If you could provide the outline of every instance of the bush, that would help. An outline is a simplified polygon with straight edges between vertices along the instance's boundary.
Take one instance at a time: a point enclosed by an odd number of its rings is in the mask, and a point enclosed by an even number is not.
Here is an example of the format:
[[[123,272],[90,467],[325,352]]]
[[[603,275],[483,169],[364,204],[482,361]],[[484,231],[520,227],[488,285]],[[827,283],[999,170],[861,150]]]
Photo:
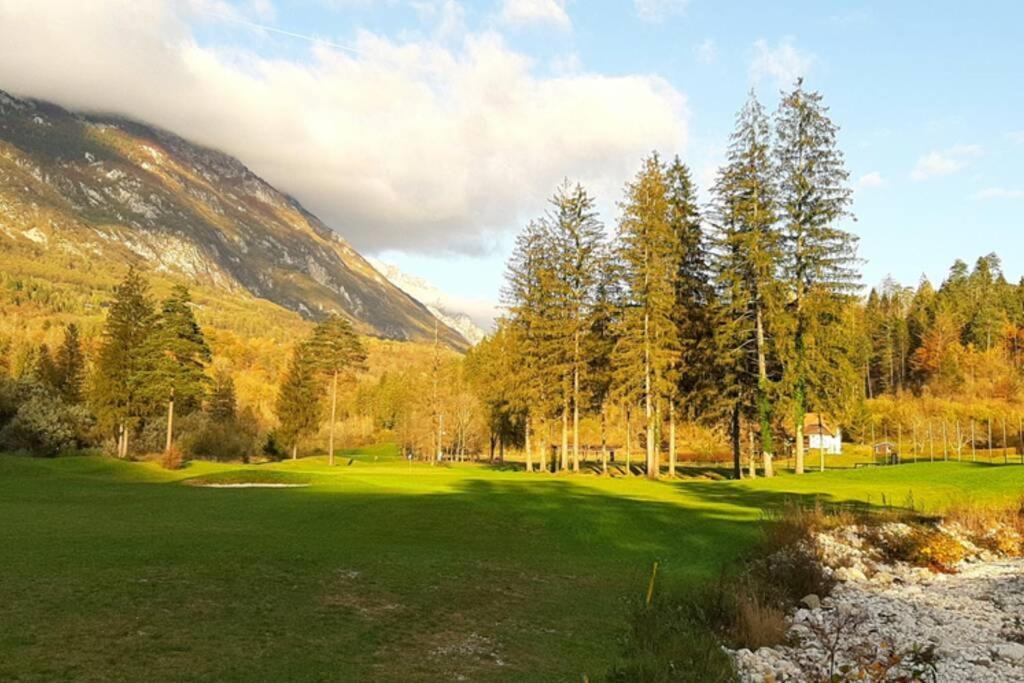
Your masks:
[[[80,450],[88,445],[92,419],[89,413],[81,406],[68,405],[58,397],[37,385],[26,385],[20,388],[18,408],[0,431],[0,450],[22,451],[39,456],[54,457],[64,452]]]

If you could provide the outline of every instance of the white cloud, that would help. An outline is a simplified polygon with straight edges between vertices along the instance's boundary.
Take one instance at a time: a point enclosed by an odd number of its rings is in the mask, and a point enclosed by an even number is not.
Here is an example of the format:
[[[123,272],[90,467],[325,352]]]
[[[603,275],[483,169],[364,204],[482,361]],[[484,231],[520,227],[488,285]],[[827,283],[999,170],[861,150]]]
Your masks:
[[[756,83],[760,82],[765,79],[773,79],[777,86],[787,88],[793,85],[797,78],[807,76],[816,61],[814,55],[798,49],[793,43],[793,39],[787,37],[782,40],[774,47],[770,46],[768,42],[762,39],[757,40],[753,45],[754,55],[750,65],[749,72],[751,80]]]
[[[634,0],[634,8],[639,17],[645,20],[655,22],[664,20],[667,16],[682,14],[689,3],[689,0]]]
[[[1020,199],[1024,198],[1024,190],[1018,189],[1011,189],[999,187],[989,187],[972,194],[972,198],[978,200],[1007,199]]]
[[[856,185],[858,189],[865,189],[881,187],[885,184],[885,180],[879,172],[875,171],[874,172],[870,172],[860,177],[857,182]]]
[[[196,19],[174,0],[51,0],[45,3],[0,2],[0,86],[14,93],[52,100],[73,108],[117,113],[152,123],[234,155],[282,190],[289,192],[363,250],[373,252],[391,248],[414,252],[479,252],[492,247],[498,234],[517,227],[543,207],[553,188],[566,176],[584,182],[609,208],[648,151],[682,152],[687,140],[687,108],[684,96],[659,77],[641,74],[610,77],[589,73],[553,76],[492,33],[464,33],[456,43],[426,37],[405,43],[365,31],[338,43],[350,43],[353,53],[316,43],[300,58],[265,58],[232,44],[199,45],[189,24]]]
[[[695,59],[700,63],[706,65],[713,64],[717,59],[717,47],[715,42],[712,38],[707,38],[699,44],[694,46],[693,50]]]
[[[952,174],[964,168],[969,164],[971,159],[978,157],[982,154],[982,148],[977,145],[960,145],[943,150],[932,151],[920,158],[911,172],[911,178],[916,181],[921,181]]]
[[[1016,131],[1008,133],[1007,136],[1012,142],[1019,144],[1024,144],[1024,130],[1020,131]]]
[[[566,0],[504,0],[501,12],[501,18],[504,23],[515,26],[537,24],[548,24],[564,30],[571,29],[571,22],[564,6]]]

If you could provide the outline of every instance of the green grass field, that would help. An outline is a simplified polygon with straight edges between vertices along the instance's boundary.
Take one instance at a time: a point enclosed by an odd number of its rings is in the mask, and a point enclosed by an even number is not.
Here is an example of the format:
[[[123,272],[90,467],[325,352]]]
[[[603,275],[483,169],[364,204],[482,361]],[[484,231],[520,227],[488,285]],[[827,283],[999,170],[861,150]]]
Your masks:
[[[29,680],[564,680],[597,679],[620,655],[631,601],[643,592],[653,560],[660,560],[662,583],[683,586],[711,579],[753,543],[762,510],[793,498],[902,504],[911,492],[916,505],[932,510],[968,500],[994,503],[1022,495],[1024,468],[948,463],[870,468],[739,482],[691,480],[672,482],[535,475],[471,465],[440,467],[402,462],[388,446],[346,454],[332,470],[319,458],[259,466],[195,463],[178,472],[95,457],[44,460],[0,456],[0,679]],[[303,488],[203,488],[203,484],[303,484]]]

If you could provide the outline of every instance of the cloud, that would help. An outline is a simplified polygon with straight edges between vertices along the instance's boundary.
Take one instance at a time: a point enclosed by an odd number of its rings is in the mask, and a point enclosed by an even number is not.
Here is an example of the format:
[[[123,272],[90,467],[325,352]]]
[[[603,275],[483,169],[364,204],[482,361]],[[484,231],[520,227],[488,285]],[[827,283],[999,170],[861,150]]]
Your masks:
[[[861,176],[857,181],[856,185],[858,189],[865,189],[881,187],[886,183],[880,172],[874,171]]]
[[[1024,131],[1015,131],[1007,134],[1008,139],[1015,143],[1020,144],[1024,144]]]
[[[1020,199],[1024,198],[1024,190],[1018,189],[1010,189],[999,187],[989,187],[972,194],[972,198],[976,200],[1011,199]]]
[[[663,20],[669,16],[682,14],[689,3],[689,0],[634,0],[634,8],[639,17],[647,21],[658,22]]]
[[[945,150],[933,151],[921,157],[911,172],[910,177],[916,181],[922,181],[955,173],[968,165],[972,159],[982,155],[982,148],[977,145],[959,145]]]
[[[503,23],[514,26],[529,25],[551,25],[564,30],[570,30],[571,22],[564,6],[566,0],[504,0],[500,15]]]
[[[300,57],[264,57],[230,43],[200,44],[194,36],[195,8],[172,0],[52,0],[45,3],[0,3],[0,88],[19,94],[52,100],[72,108],[116,113],[146,121],[234,155],[274,185],[293,195],[365,252],[393,249],[423,253],[482,253],[545,206],[545,200],[564,176],[583,182],[611,209],[623,185],[649,150],[684,151],[688,134],[686,98],[661,78],[644,74],[613,76],[590,74],[555,75],[509,47],[496,33],[464,33],[455,44],[428,37],[402,42],[364,30],[338,42],[345,50],[314,42]],[[260,31],[234,25],[246,34],[245,45]]]
[[[775,47],[770,46],[768,42],[762,39],[757,40],[753,45],[754,55],[750,65],[749,72],[751,80],[756,84],[766,79],[773,79],[778,87],[790,87],[796,79],[808,75],[816,61],[816,56],[795,48],[792,37],[781,40]]]
[[[699,44],[694,46],[693,51],[695,59],[702,64],[709,65],[714,63],[717,59],[717,47],[715,42],[712,38],[707,38]]]

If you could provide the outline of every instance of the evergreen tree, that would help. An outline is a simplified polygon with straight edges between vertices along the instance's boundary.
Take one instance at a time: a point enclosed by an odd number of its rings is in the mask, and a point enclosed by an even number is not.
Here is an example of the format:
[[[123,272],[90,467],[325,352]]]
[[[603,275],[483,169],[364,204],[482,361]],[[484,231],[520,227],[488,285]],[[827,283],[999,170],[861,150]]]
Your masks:
[[[668,193],[669,225],[675,237],[679,270],[674,277],[675,293],[674,315],[680,347],[677,388],[669,402],[670,431],[669,440],[670,475],[676,476],[675,439],[676,414],[679,400],[686,400],[686,413],[691,420],[696,420],[712,401],[716,380],[714,371],[715,351],[713,343],[712,310],[714,295],[710,282],[710,269],[708,245],[702,228],[695,187],[688,168],[677,156],[665,170]]]
[[[805,91],[799,79],[795,89],[783,98],[776,116],[776,156],[779,178],[779,205],[784,241],[783,275],[788,291],[788,311],[792,318],[792,331],[787,337],[786,382],[793,396],[797,474],[804,473],[803,424],[809,401],[818,403],[815,389],[829,380],[815,371],[833,364],[835,349],[823,344],[828,326],[840,324],[842,304],[859,289],[856,261],[856,237],[836,226],[848,215],[853,192],[847,186],[848,175],[836,139],[837,127],[829,118],[819,93]]]
[[[333,315],[317,325],[309,342],[310,361],[318,372],[329,381],[330,393],[330,420],[328,453],[329,463],[332,467],[335,461],[334,440],[337,409],[337,391],[339,379],[346,375],[350,375],[363,368],[366,358],[366,352],[350,321],[340,315]]]
[[[101,426],[114,431],[117,442],[117,456],[123,458],[128,456],[129,433],[138,426],[146,405],[142,397],[143,379],[149,345],[147,341],[152,330],[154,316],[148,286],[136,270],[131,267],[124,279],[114,290],[114,300],[110,307],[103,334],[103,342],[96,363],[91,390],[92,402]]]
[[[584,353],[597,295],[597,286],[605,266],[603,237],[604,229],[597,217],[594,200],[579,184],[572,186],[566,181],[556,192],[551,200],[552,208],[544,222],[550,257],[549,285],[553,306],[547,321],[549,339],[559,348],[551,348],[561,380],[563,437],[561,466],[564,471],[569,468],[567,436],[570,409],[572,414],[572,470],[579,473],[580,452],[579,433],[580,410],[587,366]]]
[[[60,383],[58,369],[47,344],[41,344],[34,358],[33,366],[30,372],[32,379],[47,391],[53,393],[59,393],[59,387]]]
[[[297,458],[297,453],[300,442],[317,429],[320,422],[322,410],[321,395],[317,381],[317,369],[311,348],[306,344],[300,344],[294,350],[287,370],[281,382],[275,408],[279,423],[278,435],[281,443],[291,450],[293,460]]]
[[[231,422],[235,420],[237,415],[237,404],[234,380],[230,372],[223,369],[218,369],[214,376],[213,384],[210,392],[209,403],[209,413],[213,419],[222,422]]]
[[[770,129],[764,111],[752,90],[747,102],[737,116],[735,129],[730,138],[726,164],[719,172],[713,191],[712,221],[715,229],[714,272],[722,308],[718,315],[717,347],[726,377],[730,378],[728,395],[738,401],[751,396],[756,404],[765,476],[773,476],[773,386],[769,375],[770,347],[770,328],[778,314],[782,297],[778,277],[782,257],[781,236],[777,228],[775,174],[770,154]],[[730,411],[734,426],[738,424],[741,409],[738,404]]]
[[[515,247],[508,264],[501,296],[507,315],[508,334],[500,348],[508,355],[508,364],[511,370],[510,380],[512,385],[508,397],[512,406],[517,406],[523,415],[525,444],[528,465],[532,470],[532,455],[534,443],[542,443],[539,452],[539,464],[542,471],[547,471],[547,443],[533,437],[547,430],[536,430],[536,422],[546,417],[556,394],[551,385],[552,365],[557,364],[557,358],[552,362],[551,320],[555,319],[552,280],[553,265],[546,228],[542,222],[531,222],[517,238]]]
[[[72,406],[82,403],[85,372],[85,362],[78,328],[76,324],[72,323],[65,328],[63,341],[56,354],[56,363],[59,391],[64,401]]]
[[[146,364],[142,372],[144,396],[154,410],[166,402],[167,410],[167,436],[165,450],[170,450],[173,440],[173,424],[175,413],[187,415],[200,407],[209,381],[205,369],[212,356],[202,331],[195,318],[188,289],[182,285],[176,285],[168,298],[163,301],[159,315],[147,340]]]
[[[619,228],[617,258],[623,274],[625,307],[619,324],[614,360],[617,384],[628,401],[638,398],[643,401],[646,426],[646,465],[648,478],[657,478],[659,474],[659,414],[663,403],[674,394],[677,384],[681,350],[675,316],[675,281],[680,268],[679,242],[670,222],[669,190],[663,166],[655,154],[645,160],[635,180],[627,185],[626,198],[621,207],[623,214]]]

